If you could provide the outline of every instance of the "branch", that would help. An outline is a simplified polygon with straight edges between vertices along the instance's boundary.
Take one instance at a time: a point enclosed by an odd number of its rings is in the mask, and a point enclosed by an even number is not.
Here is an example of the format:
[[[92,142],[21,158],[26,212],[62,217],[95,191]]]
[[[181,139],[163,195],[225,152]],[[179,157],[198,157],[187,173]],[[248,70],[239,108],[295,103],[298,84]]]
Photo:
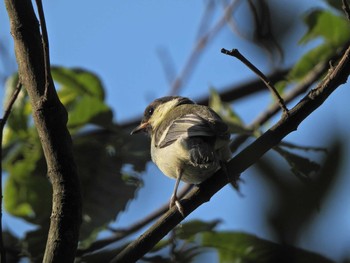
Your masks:
[[[248,68],[252,70],[263,82],[266,86],[276,98],[278,102],[278,103],[282,110],[284,114],[288,114],[288,110],[286,106],[284,101],[275,88],[264,74],[257,68],[248,60],[236,49],[233,49],[230,51],[223,48],[221,51],[222,53],[235,57],[245,64]]]
[[[12,109],[13,105],[15,102],[22,87],[22,83],[18,82],[16,88],[13,93],[11,98],[10,99],[8,104],[5,109],[3,118],[0,121],[0,160],[2,160],[2,150],[3,132],[4,128]],[[2,190],[2,161],[0,161],[0,262],[6,262],[6,251],[4,245],[3,239],[2,218],[2,201],[3,197]]]
[[[296,130],[299,125],[315,110],[323,103],[334,90],[346,81],[350,72],[350,45],[342,58],[335,68],[330,70],[325,79],[318,85],[316,89],[312,90],[293,108],[289,112],[288,117],[284,117],[276,124],[268,130],[251,144],[233,158],[228,164],[228,168],[231,174],[239,175],[261,158],[266,152],[275,146],[286,136],[290,133]],[[139,259],[153,247],[172,229],[184,219],[178,211],[176,207],[174,207],[169,211],[144,233],[140,237],[130,244],[119,254],[111,262],[134,262]],[[220,169],[219,171],[199,186],[194,188],[181,202],[186,216],[188,215],[198,207],[204,203],[210,200],[211,197],[228,183],[226,177]]]
[[[44,98],[46,98],[49,87],[50,79],[50,64],[49,49],[48,32],[47,34],[46,22],[43,9],[42,2],[41,0],[36,0],[36,4],[37,6],[40,23],[40,26],[42,34],[42,47],[44,58],[45,79],[45,89]]]
[[[181,71],[172,83],[169,94],[172,95],[178,94],[180,89],[183,85],[183,84],[189,77],[195,67],[195,65],[198,61],[200,56],[203,52],[204,48],[211,42],[224,26],[226,23],[226,17],[231,14],[234,9],[237,5],[237,0],[231,0],[229,4],[225,8],[221,16],[211,28],[204,34],[198,38],[194,46]],[[207,18],[207,12],[205,12],[202,19],[202,25]]]
[[[350,20],[350,10],[349,6],[347,2],[347,0],[342,0],[342,7],[348,20]]]
[[[302,81],[289,92],[284,95],[284,100],[286,104],[290,102],[300,95],[305,93],[310,87],[324,75],[326,71],[329,66],[329,62],[326,60],[319,63],[304,77]],[[279,104],[276,102],[270,106],[270,107],[254,120],[251,124],[247,126],[248,129],[255,130],[260,127],[264,124],[273,116],[279,111]],[[247,140],[251,136],[242,134],[244,135],[239,135],[231,142],[230,147],[232,152],[236,152],[234,151]],[[336,61],[341,58],[341,57],[345,52],[350,43],[348,42],[341,50],[328,59],[331,61]]]
[[[38,22],[30,0],[5,0],[7,11],[10,19],[11,31],[14,41],[20,81],[27,90],[33,111],[33,118],[39,135],[47,165],[48,175],[53,187],[52,210],[50,225],[44,258],[44,262],[73,262],[78,242],[79,230],[81,219],[81,199],[78,175],[73,155],[71,138],[66,126],[67,120],[67,112],[59,100],[54,85],[49,69],[48,60],[48,53],[43,46],[43,40],[40,34]],[[47,32],[43,26],[42,33]]]
[[[240,99],[258,92],[265,91],[267,87],[259,80],[256,80],[249,82],[239,85],[240,86],[234,85],[224,88],[219,94],[222,100],[227,102],[231,102]],[[274,73],[268,76],[269,80],[274,83],[284,79],[288,75],[289,69],[285,70],[282,70]],[[140,123],[142,117],[138,117],[134,119],[121,124],[120,125],[121,128],[130,131]],[[208,105],[209,101],[209,97],[200,98],[196,100],[198,104],[204,105]]]
[[[116,229],[112,231],[116,233],[114,235],[106,238],[97,240],[91,244],[88,248],[84,249],[78,249],[77,256],[82,256],[85,254],[93,252],[127,237],[128,236],[138,231],[158,218],[164,214],[169,208],[169,202],[166,203],[139,221],[131,225],[127,228],[123,229]],[[184,197],[189,191],[193,186],[188,184],[182,188],[178,195],[180,199]]]

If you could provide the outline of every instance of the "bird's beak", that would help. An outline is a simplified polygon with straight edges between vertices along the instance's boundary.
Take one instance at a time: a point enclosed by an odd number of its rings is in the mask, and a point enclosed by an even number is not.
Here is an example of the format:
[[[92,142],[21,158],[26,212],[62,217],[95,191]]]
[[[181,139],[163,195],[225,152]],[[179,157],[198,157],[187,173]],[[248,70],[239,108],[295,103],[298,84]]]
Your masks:
[[[131,135],[138,133],[142,131],[145,131],[147,128],[149,124],[148,122],[143,122],[145,123],[142,123],[132,130],[130,134]]]

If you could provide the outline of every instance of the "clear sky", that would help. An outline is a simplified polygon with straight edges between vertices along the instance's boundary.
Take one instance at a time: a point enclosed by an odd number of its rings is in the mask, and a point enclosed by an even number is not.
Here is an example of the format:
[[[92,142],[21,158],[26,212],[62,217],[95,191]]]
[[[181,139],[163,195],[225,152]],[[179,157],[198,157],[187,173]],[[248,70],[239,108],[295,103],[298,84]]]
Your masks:
[[[107,100],[114,110],[116,122],[122,122],[141,115],[146,105],[154,99],[168,94],[170,89],[159,52],[166,50],[170,56],[176,75],[181,71],[193,48],[206,1],[167,0],[159,1],[152,0],[118,1],[44,1],[50,43],[51,61],[53,65],[84,68],[93,71],[103,80],[107,93]],[[214,41],[210,42],[191,75],[181,90],[180,95],[188,96],[194,99],[207,95],[210,86],[220,89],[235,82],[240,83],[253,77],[252,73],[239,62],[220,53],[221,48],[237,48],[265,73],[271,72],[270,62],[262,50],[239,38],[235,38],[226,26],[218,34]],[[223,218],[222,229],[238,230],[256,234],[264,238],[271,238],[269,230],[259,216],[267,208],[272,200],[268,189],[261,187],[262,181],[250,168],[243,176],[245,182],[242,186],[243,198],[227,187],[220,192],[209,202],[190,215],[189,219],[197,218],[206,220]],[[344,251],[345,245],[350,243],[350,211],[349,206],[350,166],[347,162],[343,168],[343,176],[336,184],[337,189],[322,207],[315,224],[304,239],[300,240],[299,245],[338,260]],[[350,92],[347,84],[339,89],[291,135],[286,139],[301,144],[322,146],[333,130],[338,129],[346,137],[350,131],[350,123],[344,121],[344,115],[349,115],[350,107],[348,102]],[[126,226],[149,213],[169,199],[174,182],[162,175],[154,165],[150,163],[143,177],[146,186],[139,191],[137,200],[130,204],[127,212],[118,218],[117,226]],[[297,41],[307,29],[301,24],[300,13],[318,5],[322,5],[322,1],[292,1],[290,8],[294,8],[300,16],[293,18],[285,17],[298,24],[288,40],[290,46],[286,51],[283,67],[291,66],[306,49],[297,45]],[[235,108],[242,118],[249,123],[270,101],[270,96],[247,99],[238,103]],[[5,44],[11,44],[7,15],[2,1],[0,7],[0,39]],[[4,225],[18,232],[17,224],[5,214]],[[210,24],[215,24],[223,10],[219,3]],[[9,73],[15,70],[15,66],[1,70]],[[274,0],[275,5],[283,5],[284,1]],[[346,138],[347,152],[349,154],[349,138]],[[336,243],[328,244],[333,239]]]

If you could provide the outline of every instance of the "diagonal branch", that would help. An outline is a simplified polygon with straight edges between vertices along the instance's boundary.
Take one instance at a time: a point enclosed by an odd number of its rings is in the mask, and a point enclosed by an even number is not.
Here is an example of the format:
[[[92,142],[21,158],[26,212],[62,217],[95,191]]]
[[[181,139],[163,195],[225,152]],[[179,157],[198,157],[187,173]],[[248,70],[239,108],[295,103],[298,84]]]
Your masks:
[[[105,247],[129,236],[140,230],[164,214],[169,208],[169,202],[166,203],[142,219],[124,229],[117,229],[113,230],[114,235],[106,238],[97,240],[91,244],[88,248],[84,249],[78,249],[77,256],[81,256],[85,254],[90,253]],[[178,193],[179,199],[182,199],[189,191],[192,187],[192,185],[187,185]]]
[[[259,77],[274,96],[276,97],[277,101],[283,112],[283,113],[288,115],[288,110],[286,106],[284,101],[276,89],[264,74],[257,68],[236,49],[233,49],[230,51],[223,48],[221,51],[222,53],[235,57],[241,61]]]
[[[350,45],[336,67],[331,69],[326,77],[315,89],[310,91],[296,106],[289,111],[289,116],[282,119],[237,155],[229,162],[228,167],[231,174],[239,175],[261,158],[265,153],[276,145],[286,136],[290,133],[296,130],[299,125],[315,110],[324,102],[333,91],[346,81],[350,72]],[[130,244],[119,254],[111,262],[134,262],[139,259],[153,247],[172,229],[184,219],[178,211],[176,207],[170,210],[144,233],[140,237]],[[186,216],[188,215],[198,207],[204,203],[210,200],[211,197],[228,183],[226,177],[220,169],[219,171],[206,181],[199,186],[194,188],[181,202]]]
[[[47,165],[48,176],[52,184],[53,192],[50,225],[44,258],[43,262],[73,262],[78,242],[79,230],[81,219],[81,199],[79,181],[76,167],[73,156],[71,137],[66,126],[67,120],[67,112],[58,98],[50,72],[47,46],[43,48],[43,40],[39,29],[39,25],[32,4],[30,0],[5,0],[6,6],[10,21],[12,35],[14,39],[15,51],[18,67],[19,79],[28,92],[33,112],[33,118],[40,139]],[[41,31],[45,34],[44,24]],[[41,9],[41,17],[44,14]]]

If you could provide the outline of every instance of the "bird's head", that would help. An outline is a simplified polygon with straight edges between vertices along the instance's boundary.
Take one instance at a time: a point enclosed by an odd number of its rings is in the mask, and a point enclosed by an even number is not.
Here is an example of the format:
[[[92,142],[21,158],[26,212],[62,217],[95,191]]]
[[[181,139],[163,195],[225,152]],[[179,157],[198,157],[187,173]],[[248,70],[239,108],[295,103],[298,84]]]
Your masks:
[[[168,96],[160,98],[155,100],[150,104],[145,109],[143,118],[140,124],[136,128],[131,131],[131,135],[142,131],[147,132],[150,136],[154,130],[163,122],[166,117],[169,118],[168,113],[177,106],[184,104],[194,104],[194,102],[187,98],[178,96]]]

